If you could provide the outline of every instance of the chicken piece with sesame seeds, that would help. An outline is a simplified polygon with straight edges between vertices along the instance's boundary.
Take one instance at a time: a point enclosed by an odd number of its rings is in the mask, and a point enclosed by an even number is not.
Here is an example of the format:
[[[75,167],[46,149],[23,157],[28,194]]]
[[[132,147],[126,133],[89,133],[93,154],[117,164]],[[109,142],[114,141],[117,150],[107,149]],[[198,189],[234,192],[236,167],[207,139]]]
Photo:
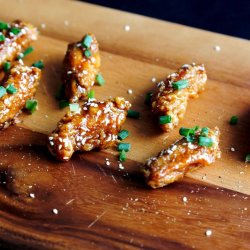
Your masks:
[[[31,67],[25,66],[19,63],[15,63],[11,68],[4,78],[3,83],[0,90],[5,92],[1,93],[0,102],[0,129],[5,128],[14,123],[15,123],[15,119],[21,112],[21,111],[25,106],[27,100],[33,98],[36,92],[41,76],[41,70],[35,67]],[[10,85],[13,90],[8,91]]]
[[[182,179],[186,173],[193,171],[200,167],[212,164],[216,159],[221,157],[221,152],[219,146],[219,138],[220,134],[219,130],[216,126],[213,130],[210,129],[208,133],[206,138],[212,141],[212,144],[206,146],[200,142],[200,137],[202,133],[200,129],[195,132],[192,142],[188,142],[189,140],[185,137],[176,142],[166,149],[161,151],[157,157],[153,157],[148,160],[143,169],[143,171],[147,184],[153,188],[157,188],[162,187],[174,182]]]
[[[0,42],[0,69],[4,68],[3,67],[3,64],[7,61],[12,61],[16,59],[19,54],[29,47],[32,42],[32,41],[37,40],[38,34],[37,28],[35,28],[32,24],[20,21],[21,20],[16,20],[9,24],[8,24],[1,22],[0,27],[0,35],[4,38]]]
[[[204,90],[207,78],[207,77],[204,65],[198,65],[194,64],[185,64],[174,73],[170,74],[165,80],[158,83],[157,91],[152,97],[151,108],[152,106],[152,112],[160,118],[166,116],[169,118],[164,121],[160,121],[160,125],[163,131],[167,132],[176,127],[181,119],[183,119],[187,107],[188,99],[190,98],[194,98],[198,97],[198,94]]]
[[[81,41],[74,43],[69,44],[63,63],[63,68],[62,79],[64,84],[65,92],[65,97],[71,102],[77,102],[81,99],[86,99],[89,91],[94,84],[96,79],[96,77],[99,72],[101,62],[98,43],[94,35],[89,33],[83,37]]]
[[[62,161],[68,161],[72,156],[75,151],[90,151],[95,148],[102,149],[115,145],[118,137],[118,134],[122,126],[126,119],[127,112],[131,106],[130,103],[121,97],[116,97],[116,98],[103,101],[90,100],[82,104],[79,109],[75,112],[70,111],[61,119],[57,125],[57,127],[48,138],[48,147],[51,153],[58,159]]]

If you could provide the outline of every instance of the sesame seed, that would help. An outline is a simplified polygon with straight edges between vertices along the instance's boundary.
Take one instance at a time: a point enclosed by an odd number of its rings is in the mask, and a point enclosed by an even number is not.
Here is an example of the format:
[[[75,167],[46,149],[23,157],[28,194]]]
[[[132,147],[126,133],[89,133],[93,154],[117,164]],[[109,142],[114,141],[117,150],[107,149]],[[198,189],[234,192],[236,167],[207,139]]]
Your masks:
[[[133,92],[132,89],[128,89],[127,92],[130,96]]]
[[[221,49],[222,48],[218,45],[216,45],[213,47],[216,52],[219,52]]]
[[[205,235],[208,237],[210,237],[212,234],[212,230],[210,229],[208,229],[205,231]]]
[[[188,200],[187,197],[183,197],[182,199],[185,204]]]
[[[125,25],[124,28],[125,31],[128,32],[130,31],[130,26],[129,25]]]
[[[41,26],[42,29],[45,29],[46,28],[46,24],[42,23]]]
[[[235,148],[233,147],[232,146],[230,150],[233,152],[235,152]]]
[[[54,215],[55,213],[57,216],[58,212],[58,209],[54,208],[52,211]]]
[[[154,77],[153,76],[151,80],[153,83],[156,82],[156,78]]]
[[[35,198],[35,194],[34,193],[30,193],[29,195],[31,198]]]

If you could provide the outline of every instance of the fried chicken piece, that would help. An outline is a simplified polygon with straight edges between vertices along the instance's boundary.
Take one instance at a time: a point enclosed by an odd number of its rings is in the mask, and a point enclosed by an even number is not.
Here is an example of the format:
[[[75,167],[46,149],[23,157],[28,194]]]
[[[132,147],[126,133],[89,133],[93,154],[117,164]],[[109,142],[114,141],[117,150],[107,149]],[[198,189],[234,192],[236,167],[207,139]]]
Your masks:
[[[122,125],[125,122],[128,109],[131,107],[130,103],[123,98],[119,97],[99,102],[94,100],[86,102],[81,106],[77,112],[68,112],[59,122],[56,128],[48,138],[49,139],[48,146],[52,154],[62,161],[68,161],[75,151],[90,151],[95,148],[101,149],[109,147],[115,144]]]
[[[12,61],[16,59],[19,54],[21,53],[30,46],[31,42],[37,39],[38,33],[37,29],[31,24],[17,20],[13,22],[8,25],[8,28],[1,30],[0,31],[5,38],[4,41],[0,42],[0,69],[2,69],[4,62],[8,61]]]
[[[14,123],[15,123],[15,119],[21,112],[24,107],[27,100],[33,98],[38,87],[41,76],[41,70],[35,67],[31,67],[25,66],[19,63],[15,63],[11,68],[4,80],[2,87],[8,90],[8,86],[12,85],[14,87],[14,91],[12,93],[6,92],[0,99],[0,129],[5,128]]]
[[[208,134],[206,138],[210,138],[212,141],[212,145],[208,146],[203,146],[199,140],[201,134],[201,130],[196,131],[193,142],[188,142],[185,137],[173,144],[168,148],[161,151],[157,157],[153,157],[148,160],[143,170],[144,174],[147,184],[153,188],[157,188],[162,187],[179,180],[183,178],[186,173],[195,170],[200,167],[212,164],[216,159],[221,157],[221,152],[219,148],[219,138],[220,134],[219,130],[216,126],[214,130],[209,130]]]
[[[69,44],[63,63],[63,69],[62,78],[65,88],[65,97],[71,102],[76,102],[80,99],[86,99],[89,91],[94,84],[96,77],[99,72],[100,65],[101,63],[98,43],[94,35],[89,33],[83,37],[81,41],[74,43]]]
[[[186,110],[187,104],[189,98],[196,98],[200,92],[204,90],[207,77],[205,70],[204,65],[195,65],[194,63],[190,65],[188,64],[183,65],[178,71],[169,75],[165,80],[158,83],[157,89],[156,93],[152,96],[152,112],[159,116],[170,116],[171,121],[168,123],[159,123],[163,131],[167,132],[176,127],[181,119],[183,119]],[[187,87],[178,90],[176,85],[183,83],[185,84],[185,80],[188,85]]]

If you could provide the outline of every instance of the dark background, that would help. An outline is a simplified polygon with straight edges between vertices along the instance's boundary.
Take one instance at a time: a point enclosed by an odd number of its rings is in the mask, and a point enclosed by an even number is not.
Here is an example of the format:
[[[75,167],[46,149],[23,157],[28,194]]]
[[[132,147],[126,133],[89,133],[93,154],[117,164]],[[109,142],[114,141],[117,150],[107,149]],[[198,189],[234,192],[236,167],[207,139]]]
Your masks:
[[[186,25],[195,27],[220,33],[226,34],[243,38],[250,39],[250,0],[86,0],[85,2],[96,4],[139,14]]]

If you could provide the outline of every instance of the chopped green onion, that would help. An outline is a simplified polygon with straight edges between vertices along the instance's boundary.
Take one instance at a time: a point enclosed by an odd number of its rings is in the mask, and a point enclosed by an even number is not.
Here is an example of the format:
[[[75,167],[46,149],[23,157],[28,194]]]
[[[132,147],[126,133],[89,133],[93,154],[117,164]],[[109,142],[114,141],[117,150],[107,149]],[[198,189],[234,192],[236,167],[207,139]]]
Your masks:
[[[44,68],[44,64],[43,61],[39,60],[41,61],[38,61],[32,64],[32,66],[37,68],[42,69]]]
[[[11,67],[11,63],[9,62],[5,62],[3,66],[4,71],[7,72],[8,72]]]
[[[148,92],[146,95],[145,99],[145,103],[146,105],[150,105],[151,103],[151,101],[153,93],[152,92]]]
[[[4,30],[8,29],[9,25],[7,23],[0,21],[0,30]]]
[[[213,144],[213,139],[208,137],[200,136],[199,135],[198,141],[198,145],[202,146],[211,147]]]
[[[94,90],[90,90],[88,93],[88,97],[89,99],[93,99],[95,97],[95,93]]]
[[[201,136],[207,137],[209,132],[209,128],[207,127],[203,127],[201,131]]]
[[[128,110],[127,117],[138,119],[140,117],[140,113],[138,111],[132,110]]]
[[[97,73],[96,79],[96,83],[100,85],[100,86],[104,85],[105,81],[105,80],[100,72],[98,75]]]
[[[16,27],[12,27],[10,31],[12,33],[15,35],[17,35],[22,31],[20,29]]]
[[[66,100],[60,100],[59,104],[59,108],[62,109],[69,106],[69,102]]]
[[[180,90],[188,87],[189,85],[188,80],[186,79],[182,80],[181,80],[173,83],[172,85],[175,90]]]
[[[185,137],[187,141],[188,142],[189,142],[193,143],[195,140],[195,136],[193,135],[189,135],[191,134],[188,135]]]
[[[171,123],[172,118],[171,117],[170,115],[165,115],[167,116],[160,116],[159,119],[159,124],[162,125],[169,123]]]
[[[0,36],[0,42],[1,42],[5,41],[5,37],[2,33]]]
[[[91,44],[93,40],[91,36],[90,35],[86,35],[84,38],[83,43],[82,41],[82,46],[84,46],[86,48],[90,48]]]
[[[118,151],[123,151],[124,150],[126,152],[130,151],[131,147],[131,144],[129,143],[119,143],[118,146]]]
[[[0,86],[0,98],[4,96],[6,93],[6,89],[2,86]]]
[[[118,137],[121,141],[122,140],[126,139],[129,135],[129,131],[127,130],[121,130],[118,135]]]
[[[124,162],[126,159],[126,152],[124,150],[120,152],[119,157],[119,161]]]
[[[58,100],[62,99],[64,96],[64,85],[60,85],[60,86],[57,91],[55,95],[55,98]]]
[[[250,163],[250,154],[247,154],[245,158],[245,161],[246,163]]]
[[[19,60],[23,58],[35,50],[34,49],[33,47],[29,47],[22,53],[20,53],[17,57],[18,61]]]
[[[15,85],[9,84],[6,88],[7,92],[11,94],[13,94],[17,92],[17,89],[13,86]]]
[[[238,117],[236,116],[232,116],[230,120],[230,124],[232,125],[236,125],[238,122]]]
[[[187,136],[191,133],[192,135],[193,133],[192,134],[193,130],[194,129],[192,129],[181,127],[179,131],[179,134],[186,137]]]
[[[29,99],[31,100],[27,100],[25,106],[25,107],[30,113],[34,113],[37,107],[38,102],[35,100]]]
[[[90,50],[88,49],[87,48],[84,52],[84,54],[87,58],[91,57],[92,54]]]
[[[80,108],[79,104],[77,103],[71,103],[73,104],[69,104],[70,110],[72,112],[79,112]]]

